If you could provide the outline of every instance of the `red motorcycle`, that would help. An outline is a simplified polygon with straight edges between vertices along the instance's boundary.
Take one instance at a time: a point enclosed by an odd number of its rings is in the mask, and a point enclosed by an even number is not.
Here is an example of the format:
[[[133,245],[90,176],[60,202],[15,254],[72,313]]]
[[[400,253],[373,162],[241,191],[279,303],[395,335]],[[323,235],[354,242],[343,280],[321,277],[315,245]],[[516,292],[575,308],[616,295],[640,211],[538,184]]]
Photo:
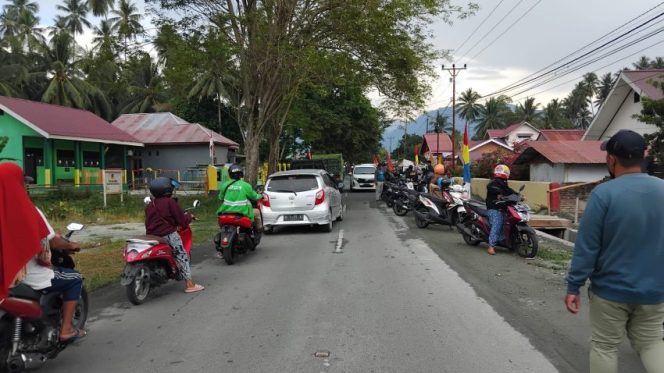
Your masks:
[[[125,286],[128,299],[135,305],[140,305],[145,301],[151,289],[167,283],[169,279],[180,280],[180,274],[170,246],[162,237],[145,235],[127,239],[123,252],[123,257],[125,265],[121,278],[121,285]],[[192,246],[192,235],[191,226],[178,231],[183,243],[185,251],[189,256]],[[200,203],[197,199],[191,208],[186,209],[185,212],[198,207]],[[145,197],[146,204],[150,202],[150,197]]]
[[[60,342],[59,335],[62,323],[62,298],[61,293],[55,292],[46,293],[34,290],[25,284],[20,284],[10,289],[8,298],[0,299],[0,372],[21,372],[41,367],[48,360],[52,360],[72,342]],[[84,286],[74,314],[73,325],[78,328],[84,328],[87,319],[88,309],[88,295]],[[53,250],[52,262],[56,265],[73,269],[75,265],[71,255],[72,251]],[[63,237],[68,240],[73,232],[84,228],[81,224],[72,223],[66,228],[70,231]]]
[[[218,215],[218,223],[220,231],[216,234],[214,240],[215,246],[215,250],[220,253],[224,260],[229,265],[234,264],[238,255],[245,254],[250,251],[254,251],[261,241],[262,233],[254,229],[253,222],[247,217],[241,214],[231,213]],[[261,200],[252,202],[252,206],[260,208]],[[269,197],[264,196],[264,199]]]
[[[504,198],[497,203],[507,205],[503,227],[503,240],[498,243],[498,246],[504,247],[517,252],[521,256],[527,258],[532,258],[536,256],[538,249],[538,240],[534,229],[526,224],[530,220],[529,207],[521,202],[522,200],[521,194],[515,194]],[[489,242],[490,227],[486,206],[483,202],[475,201],[465,201],[464,203],[467,213],[465,218],[456,225],[462,235],[465,242],[470,245],[475,246],[482,242]],[[519,192],[523,190],[525,186],[522,186]]]

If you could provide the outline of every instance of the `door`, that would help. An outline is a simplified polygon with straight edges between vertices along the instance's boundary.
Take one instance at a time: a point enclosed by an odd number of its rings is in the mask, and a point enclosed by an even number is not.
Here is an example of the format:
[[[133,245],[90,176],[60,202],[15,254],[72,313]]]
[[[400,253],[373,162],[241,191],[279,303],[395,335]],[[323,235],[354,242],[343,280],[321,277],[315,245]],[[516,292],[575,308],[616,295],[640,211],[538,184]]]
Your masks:
[[[37,166],[43,166],[43,150],[40,148],[25,148],[24,153],[24,171],[25,175],[31,177],[34,181],[35,185],[37,182]]]
[[[341,213],[341,196],[339,190],[338,190],[334,180],[329,174],[324,174],[324,180],[326,187],[326,192],[325,190],[326,195],[330,196],[330,203],[332,211],[333,217],[338,217]]]

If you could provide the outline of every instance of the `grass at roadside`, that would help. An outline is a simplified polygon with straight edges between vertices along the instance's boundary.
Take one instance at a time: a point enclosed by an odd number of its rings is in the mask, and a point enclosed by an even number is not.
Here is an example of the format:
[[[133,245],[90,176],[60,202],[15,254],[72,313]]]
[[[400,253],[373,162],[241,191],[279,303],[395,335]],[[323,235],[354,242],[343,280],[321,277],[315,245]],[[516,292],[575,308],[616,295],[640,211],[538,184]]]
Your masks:
[[[125,196],[125,202],[121,204],[118,196],[109,196],[107,209],[103,209],[103,199],[101,195],[84,192],[69,192],[44,195],[31,196],[34,202],[48,217],[55,229],[64,233],[66,225],[71,222],[79,222],[86,225],[93,224],[103,225],[133,222],[143,222],[144,214],[143,196]],[[83,250],[75,255],[77,269],[86,277],[86,285],[90,291],[118,282],[123,267],[122,250],[124,243],[122,239],[104,239],[83,243]],[[184,208],[190,207],[195,199],[202,201],[200,207],[192,212],[198,218],[192,225],[194,236],[194,245],[202,244],[211,240],[218,229],[215,212],[219,204],[217,197],[199,196],[179,196],[179,203]],[[118,229],[118,236],[122,238],[122,230]],[[76,239],[75,234],[72,239]]]
[[[567,270],[573,254],[570,249],[545,239],[540,238],[538,254],[533,263],[534,265],[549,268],[555,271],[565,271]]]

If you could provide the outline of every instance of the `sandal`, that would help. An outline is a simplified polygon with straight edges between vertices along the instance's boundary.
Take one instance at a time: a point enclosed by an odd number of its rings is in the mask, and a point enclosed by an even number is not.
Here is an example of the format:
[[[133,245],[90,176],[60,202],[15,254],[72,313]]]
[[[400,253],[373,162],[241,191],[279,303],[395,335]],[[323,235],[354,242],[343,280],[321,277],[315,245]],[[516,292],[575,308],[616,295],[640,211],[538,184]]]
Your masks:
[[[74,333],[69,336],[63,338],[62,334],[58,340],[62,343],[70,343],[82,338],[84,338],[87,334],[87,332],[83,329],[76,328]]]
[[[201,291],[205,289],[205,287],[201,285],[197,284],[193,286],[193,287],[185,289],[185,293],[192,293]]]

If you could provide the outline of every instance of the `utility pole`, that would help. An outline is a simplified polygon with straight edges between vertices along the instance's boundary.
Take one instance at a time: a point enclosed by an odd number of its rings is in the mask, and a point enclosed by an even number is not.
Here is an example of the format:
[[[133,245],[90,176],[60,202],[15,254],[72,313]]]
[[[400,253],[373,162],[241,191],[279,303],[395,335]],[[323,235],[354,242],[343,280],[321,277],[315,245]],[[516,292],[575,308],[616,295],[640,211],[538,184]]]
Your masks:
[[[453,86],[452,101],[452,146],[452,168],[454,169],[456,165],[455,150],[455,122],[456,118],[455,109],[455,95],[456,97],[455,89],[455,85],[456,77],[461,70],[465,70],[467,67],[465,63],[462,68],[457,68],[453,63],[451,68],[446,68],[445,65],[442,65],[442,70],[448,71],[450,73]]]

